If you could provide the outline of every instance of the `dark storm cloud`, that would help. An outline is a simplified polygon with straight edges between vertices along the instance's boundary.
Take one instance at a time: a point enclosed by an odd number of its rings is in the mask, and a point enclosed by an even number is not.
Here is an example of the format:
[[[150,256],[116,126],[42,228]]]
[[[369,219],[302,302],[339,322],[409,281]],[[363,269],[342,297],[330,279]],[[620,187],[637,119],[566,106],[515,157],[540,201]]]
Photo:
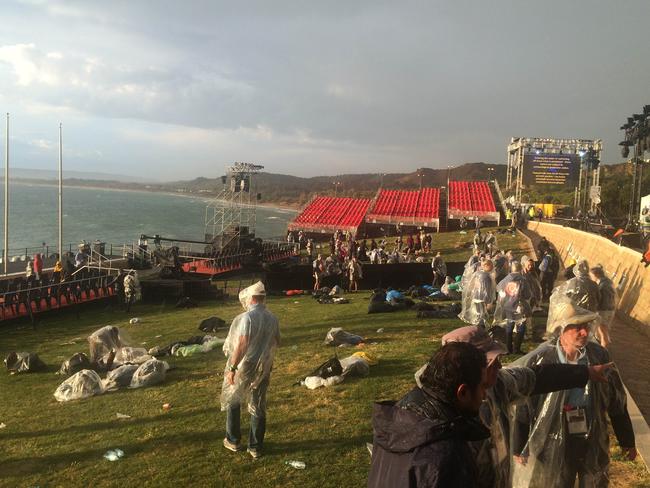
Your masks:
[[[299,134],[307,134],[315,146],[337,147],[336,157],[353,162],[364,149],[370,154],[391,147],[389,158],[367,158],[387,167],[399,163],[438,165],[469,160],[502,161],[510,136],[604,137],[607,159],[617,160],[618,127],[623,118],[646,102],[649,71],[645,51],[650,4],[642,1],[614,2],[585,0],[580,2],[259,2],[112,2],[110,7],[104,2],[25,2],[6,7],[8,16],[26,20],[0,35],[2,42],[0,77],[4,93],[37,103],[64,107],[99,118],[127,119],[221,131],[265,128],[277,139],[278,160],[287,161]],[[326,157],[313,154],[316,162]]]

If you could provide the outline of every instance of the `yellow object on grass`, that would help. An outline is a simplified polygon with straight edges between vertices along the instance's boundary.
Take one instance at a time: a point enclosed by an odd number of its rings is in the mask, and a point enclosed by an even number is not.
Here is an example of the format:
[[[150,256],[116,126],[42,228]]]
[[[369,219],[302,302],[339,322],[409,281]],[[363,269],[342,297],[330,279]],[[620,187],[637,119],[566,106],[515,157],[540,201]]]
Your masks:
[[[379,362],[379,358],[376,356],[371,354],[364,351],[354,352],[353,356],[355,356],[359,357],[365,361],[371,366],[377,365]]]

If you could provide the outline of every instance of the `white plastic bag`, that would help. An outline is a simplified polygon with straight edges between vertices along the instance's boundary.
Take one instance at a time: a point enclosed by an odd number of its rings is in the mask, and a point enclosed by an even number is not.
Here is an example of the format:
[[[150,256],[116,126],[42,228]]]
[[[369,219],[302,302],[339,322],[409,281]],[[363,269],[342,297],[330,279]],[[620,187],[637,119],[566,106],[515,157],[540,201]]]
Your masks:
[[[161,383],[165,380],[166,372],[169,368],[169,366],[166,362],[158,360],[154,358],[147,361],[140,365],[135,372],[131,381],[130,388],[137,388],[151,386]]]
[[[114,359],[114,363],[121,364],[130,363],[141,364],[153,358],[148,353],[145,348],[123,347],[118,349]]]
[[[54,394],[57,401],[62,402],[84,398],[104,393],[101,377],[94,371],[86,369],[75,374],[60,384]]]

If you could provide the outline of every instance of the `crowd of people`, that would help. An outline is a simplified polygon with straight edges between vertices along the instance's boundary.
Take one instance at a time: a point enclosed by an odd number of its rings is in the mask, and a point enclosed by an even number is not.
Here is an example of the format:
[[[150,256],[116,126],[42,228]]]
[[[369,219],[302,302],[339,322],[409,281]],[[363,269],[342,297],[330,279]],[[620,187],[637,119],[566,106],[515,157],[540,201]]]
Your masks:
[[[372,457],[368,487],[572,487],[577,480],[581,487],[607,487],[609,482],[609,420],[625,459],[634,460],[637,454],[623,383],[608,354],[609,328],[616,303],[616,290],[600,264],[591,268],[585,260],[571,260],[566,270],[566,282],[554,287],[560,268],[559,257],[545,238],[538,245],[538,261],[499,250],[495,239],[479,236],[462,278],[463,309],[459,317],[469,324],[442,336],[442,346],[415,375],[416,386],[399,400],[374,404]],[[228,357],[221,399],[222,408],[228,412],[224,447],[234,452],[242,449],[239,425],[240,405],[247,405],[252,418],[248,452],[255,458],[261,455],[265,429],[266,397],[275,350],[279,344],[278,320],[264,306],[265,291],[262,283],[258,283],[239,294],[245,312],[234,319],[223,349]],[[504,368],[500,362],[503,355],[520,351],[527,325],[532,324],[532,313],[548,303],[544,343]],[[438,253],[432,260],[433,282],[447,282],[446,264]],[[494,327],[505,326],[506,347],[494,339]],[[322,271],[328,266],[319,255],[315,262]],[[354,256],[349,261],[354,268],[358,257]]]
[[[363,271],[362,264],[390,264],[420,262],[425,262],[425,255],[432,252],[432,235],[422,230],[414,234],[400,235],[395,238],[393,248],[389,251],[389,238],[385,237],[379,240],[375,238],[356,240],[350,232],[335,231],[330,239],[329,246],[330,253],[326,257],[321,253],[316,254],[314,259],[314,243],[312,239],[307,239],[300,230],[296,243],[304,242],[304,248],[307,252],[307,259],[311,262],[314,282],[313,289],[318,291],[322,286],[324,277],[331,276],[345,276],[348,291],[354,291],[358,289],[359,280],[363,278]],[[445,283],[446,271],[446,266],[439,252],[432,258],[432,265],[434,276],[434,286],[440,287]]]
[[[600,313],[595,335],[601,345],[607,347],[610,342],[610,331],[615,307],[616,289],[600,264],[590,267],[586,260],[571,260],[565,274],[566,282],[554,290],[554,285],[559,273],[560,266],[559,259],[549,242],[542,237],[537,249],[540,259],[538,264],[528,256],[515,257],[512,251],[502,251],[480,239],[478,230],[474,240],[474,252],[466,264],[462,280],[462,299],[463,309],[459,317],[467,323],[485,328],[500,326],[504,328],[506,345],[509,353],[522,353],[521,348],[527,329],[536,340],[540,336],[533,328],[533,313],[542,309],[542,304],[548,303],[551,310],[555,301],[568,297],[576,304],[590,311]]]
[[[616,298],[614,286],[601,265],[590,267],[585,260],[570,261],[566,281],[553,289],[559,270],[558,257],[545,238],[538,245],[539,265],[525,255],[518,259],[509,251],[504,253],[479,241],[465,267],[461,318],[470,324],[442,337],[443,346],[416,375],[417,386],[397,402],[376,403],[373,415],[374,441],[368,487],[406,486],[413,487],[572,487],[577,479],[581,487],[607,487],[609,482],[609,446],[608,417],[625,459],[636,458],[635,437],[626,403],[626,393],[618,372],[613,368],[607,348]],[[503,370],[499,357],[520,351],[527,324],[532,324],[532,312],[548,301],[548,315],[545,330],[547,340]],[[494,327],[505,326],[506,348],[494,340]]]

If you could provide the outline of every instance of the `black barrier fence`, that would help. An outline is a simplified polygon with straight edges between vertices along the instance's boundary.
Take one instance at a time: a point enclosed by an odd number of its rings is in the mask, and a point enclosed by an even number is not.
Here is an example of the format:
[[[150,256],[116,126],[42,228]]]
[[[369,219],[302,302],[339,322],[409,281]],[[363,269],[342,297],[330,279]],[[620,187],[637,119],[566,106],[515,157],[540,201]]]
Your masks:
[[[390,287],[406,289],[413,285],[431,284],[433,279],[431,263],[423,263],[377,264],[363,264],[362,269],[363,277],[359,282],[359,289],[385,288]],[[285,269],[273,270],[267,270],[266,277],[266,284],[270,291],[276,292],[293,289],[312,290],[314,282],[311,265],[294,265]],[[321,279],[322,286],[330,287],[337,285],[347,289],[349,283],[347,274],[343,273],[339,275],[326,276]],[[454,277],[463,273],[465,262],[452,262],[447,264],[447,274]]]
[[[53,309],[62,308],[102,298],[107,298],[114,295],[114,279],[106,274],[68,281],[65,281],[27,288],[10,289],[0,294],[0,320],[5,320],[27,316],[31,317],[37,313]]]

